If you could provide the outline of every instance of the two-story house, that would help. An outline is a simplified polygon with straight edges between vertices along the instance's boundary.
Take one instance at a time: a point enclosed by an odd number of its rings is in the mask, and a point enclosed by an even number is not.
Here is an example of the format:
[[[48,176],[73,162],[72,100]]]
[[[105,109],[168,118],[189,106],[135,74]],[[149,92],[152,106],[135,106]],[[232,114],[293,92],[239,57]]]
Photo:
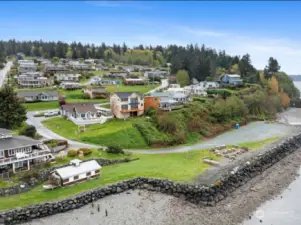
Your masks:
[[[49,161],[54,159],[50,151],[46,145],[44,145],[42,141],[36,140],[23,136],[12,136],[12,132],[8,130],[0,128],[0,172],[7,172],[12,171],[15,173],[16,171],[25,169],[29,170],[31,167],[33,165]]]
[[[52,78],[48,78],[43,76],[43,73],[37,72],[26,72],[28,73],[20,74],[22,75],[16,77],[17,82],[20,88],[36,88],[41,87],[50,86],[53,84],[53,80]]]
[[[90,99],[92,99],[103,98],[103,99],[108,97],[109,96],[109,92],[103,87],[97,87],[89,86],[91,87],[87,87],[84,89],[84,93],[88,95],[89,95]]]
[[[35,63],[33,62],[23,62],[19,63],[19,72],[22,73],[31,72],[35,72],[37,69],[37,67]],[[19,61],[21,61],[20,59]]]
[[[64,82],[64,81],[68,81],[79,82],[81,75],[82,74],[68,74],[62,73],[58,73],[54,75],[57,81]]]
[[[116,118],[123,119],[130,118],[128,117],[140,116],[144,114],[144,99],[143,95],[139,92],[115,92],[110,98],[111,111],[112,113]]]

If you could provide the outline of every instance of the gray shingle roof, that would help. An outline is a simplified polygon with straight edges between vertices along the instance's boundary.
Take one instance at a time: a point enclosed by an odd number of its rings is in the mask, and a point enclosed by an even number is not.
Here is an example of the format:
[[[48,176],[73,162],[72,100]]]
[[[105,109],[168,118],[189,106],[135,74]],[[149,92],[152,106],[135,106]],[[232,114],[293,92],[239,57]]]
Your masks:
[[[2,128],[0,128],[0,137],[2,133],[2,135],[12,135],[12,131]]]
[[[66,104],[62,106],[62,107],[63,110],[67,110],[68,112],[72,112],[75,107],[76,112],[79,113],[96,112],[97,112],[97,110],[94,105],[90,103],[90,104],[88,103],[82,104],[78,103],[80,104]]]
[[[14,137],[4,139],[0,139],[0,150],[5,150],[12,149],[20,147],[32,146],[35,145],[40,144],[43,142],[36,140],[32,139],[28,137],[22,136],[12,136]]]
[[[41,92],[37,91],[18,91],[18,97],[27,97],[36,96],[40,94],[42,94],[46,96],[50,96],[57,97],[59,96],[58,91],[54,90],[56,91],[39,91]]]
[[[116,95],[120,98],[127,98],[134,93],[135,93],[139,96],[141,96],[143,95],[139,92],[115,92]]]

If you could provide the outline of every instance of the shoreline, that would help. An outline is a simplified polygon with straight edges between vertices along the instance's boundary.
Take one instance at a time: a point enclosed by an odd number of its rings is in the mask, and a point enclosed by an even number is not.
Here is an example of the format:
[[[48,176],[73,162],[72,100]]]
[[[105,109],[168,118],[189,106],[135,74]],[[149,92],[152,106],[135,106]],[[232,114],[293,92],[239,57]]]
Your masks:
[[[301,162],[301,147],[299,149],[284,158],[265,171],[234,191],[226,198],[212,207],[200,207],[175,197],[163,194],[141,190],[130,190],[126,192],[106,197],[84,207],[48,217],[37,219],[23,224],[28,225],[40,225],[48,223],[55,225],[60,223],[63,219],[66,224],[108,224],[112,225],[123,224],[131,225],[142,224],[155,224],[159,225],[163,224],[178,225],[182,224],[193,225],[199,224],[214,225],[218,224],[225,225],[238,225],[243,223],[245,219],[251,218],[254,211],[265,202],[274,198],[278,195],[296,179]],[[109,215],[105,216],[105,210],[107,210]],[[100,210],[98,211],[98,204]]]

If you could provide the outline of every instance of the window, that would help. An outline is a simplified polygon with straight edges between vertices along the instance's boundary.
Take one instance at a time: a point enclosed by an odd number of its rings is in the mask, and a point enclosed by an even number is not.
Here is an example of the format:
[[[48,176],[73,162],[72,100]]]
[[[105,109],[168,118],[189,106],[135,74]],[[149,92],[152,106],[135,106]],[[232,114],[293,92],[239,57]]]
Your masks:
[[[121,98],[121,101],[128,101],[128,98]]]
[[[80,179],[79,178],[78,174],[77,176],[74,176],[74,180]]]
[[[15,150],[14,149],[10,149],[9,152],[9,154],[10,156],[15,155]]]
[[[63,183],[65,183],[69,182],[69,179],[65,179],[64,178]]]
[[[81,114],[81,117],[84,118],[87,116],[85,114]]]
[[[4,157],[4,152],[2,151],[0,151],[0,158]]]
[[[143,103],[141,103],[141,106],[143,106]]]
[[[128,110],[128,105],[121,105],[121,109],[126,110]]]
[[[23,167],[24,163],[23,161],[19,162],[16,162],[15,164],[15,168],[19,168]]]
[[[96,174],[100,172],[100,170],[95,170],[95,172]]]
[[[91,172],[87,172],[86,175],[87,176],[91,176]]]

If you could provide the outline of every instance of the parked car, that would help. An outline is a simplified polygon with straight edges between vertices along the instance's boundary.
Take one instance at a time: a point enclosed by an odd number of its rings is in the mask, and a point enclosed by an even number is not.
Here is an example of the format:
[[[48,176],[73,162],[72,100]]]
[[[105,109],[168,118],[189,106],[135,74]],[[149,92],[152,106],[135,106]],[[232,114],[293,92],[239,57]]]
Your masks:
[[[56,116],[60,114],[59,113],[58,111],[50,111],[52,112],[47,112],[43,115],[46,117]]]

